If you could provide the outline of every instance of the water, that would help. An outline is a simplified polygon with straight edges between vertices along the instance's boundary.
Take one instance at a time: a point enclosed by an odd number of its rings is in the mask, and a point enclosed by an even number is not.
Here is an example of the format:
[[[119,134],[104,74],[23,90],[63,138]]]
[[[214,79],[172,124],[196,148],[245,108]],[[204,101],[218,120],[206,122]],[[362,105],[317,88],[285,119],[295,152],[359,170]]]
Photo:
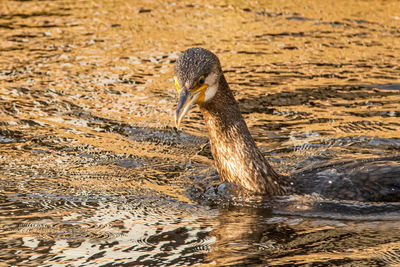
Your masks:
[[[399,67],[400,4],[396,1],[307,1],[271,1],[261,4],[254,1],[184,2],[117,1],[3,1],[0,5],[0,228],[0,258],[3,265],[46,266],[54,265],[79,266],[145,265],[238,264],[290,266],[295,265],[396,265],[400,263],[399,205],[395,203],[374,203],[340,202],[325,200],[316,195],[292,196],[270,200],[236,200],[231,203],[207,189],[210,184],[218,184],[201,116],[196,108],[185,120],[181,131],[174,129],[173,115],[177,100],[172,78],[173,65],[180,51],[192,46],[203,46],[217,54],[256,142],[278,172],[286,174],[332,162],[395,155],[400,152]]]

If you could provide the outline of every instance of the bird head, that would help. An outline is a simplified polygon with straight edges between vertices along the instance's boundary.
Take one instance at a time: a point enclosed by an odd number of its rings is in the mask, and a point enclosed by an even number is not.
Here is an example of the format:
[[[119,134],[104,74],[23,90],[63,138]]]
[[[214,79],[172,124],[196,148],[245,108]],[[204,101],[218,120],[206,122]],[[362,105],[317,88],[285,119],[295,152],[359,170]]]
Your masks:
[[[218,57],[211,52],[202,48],[191,48],[184,51],[177,60],[174,69],[175,75],[174,77],[176,89],[179,94],[179,99],[178,106],[176,110],[175,119],[176,126],[179,127],[180,123],[189,110],[196,104],[201,105],[211,100],[215,95],[218,88],[218,84],[222,71]]]

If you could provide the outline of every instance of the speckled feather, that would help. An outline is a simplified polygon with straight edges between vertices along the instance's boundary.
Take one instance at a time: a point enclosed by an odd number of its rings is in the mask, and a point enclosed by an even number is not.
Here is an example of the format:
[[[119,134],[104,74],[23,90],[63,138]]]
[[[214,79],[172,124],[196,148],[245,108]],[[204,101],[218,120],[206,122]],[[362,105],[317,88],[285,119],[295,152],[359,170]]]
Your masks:
[[[180,56],[176,62],[174,69],[176,78],[177,77],[182,88],[191,88],[194,82],[202,75],[206,76],[214,70],[217,70],[222,73],[222,71],[218,57],[206,49],[196,47],[187,50]]]
[[[216,166],[222,179],[231,182],[239,184],[244,188],[250,191],[271,196],[274,195],[280,195],[285,193],[283,177],[278,175],[271,167],[260,152],[254,141],[242,116],[237,103],[225,79],[224,75],[221,74],[218,91],[212,100],[199,106],[205,120],[209,135],[212,153],[215,161]]]

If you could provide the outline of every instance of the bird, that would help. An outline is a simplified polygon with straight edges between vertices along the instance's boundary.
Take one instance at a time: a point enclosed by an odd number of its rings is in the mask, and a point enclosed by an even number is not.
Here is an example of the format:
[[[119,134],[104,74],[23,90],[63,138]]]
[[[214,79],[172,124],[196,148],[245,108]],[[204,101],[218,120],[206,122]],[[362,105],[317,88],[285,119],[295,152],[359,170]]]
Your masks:
[[[175,88],[179,95],[175,116],[175,124],[178,129],[186,114],[195,106],[199,106],[207,129],[212,155],[221,180],[236,185],[245,192],[268,197],[281,196],[291,194],[309,194],[316,193],[326,198],[362,201],[400,201],[400,156],[395,156],[377,159],[341,162],[310,169],[287,176],[278,174],[263,155],[253,139],[223,72],[220,61],[216,55],[207,49],[196,47],[192,47],[182,52],[176,61],[174,67],[174,74]]]

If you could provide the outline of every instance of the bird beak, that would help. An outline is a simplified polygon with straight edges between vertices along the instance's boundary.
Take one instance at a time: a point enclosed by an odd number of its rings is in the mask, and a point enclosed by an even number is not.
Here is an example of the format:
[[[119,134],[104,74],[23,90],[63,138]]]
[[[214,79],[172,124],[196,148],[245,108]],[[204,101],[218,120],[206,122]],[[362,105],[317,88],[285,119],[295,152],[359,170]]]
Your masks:
[[[178,105],[177,110],[176,108],[175,121],[176,127],[179,128],[179,126],[182,120],[186,114],[193,106],[196,102],[199,96],[200,92],[201,91],[191,92],[185,88],[184,87],[180,93]]]

